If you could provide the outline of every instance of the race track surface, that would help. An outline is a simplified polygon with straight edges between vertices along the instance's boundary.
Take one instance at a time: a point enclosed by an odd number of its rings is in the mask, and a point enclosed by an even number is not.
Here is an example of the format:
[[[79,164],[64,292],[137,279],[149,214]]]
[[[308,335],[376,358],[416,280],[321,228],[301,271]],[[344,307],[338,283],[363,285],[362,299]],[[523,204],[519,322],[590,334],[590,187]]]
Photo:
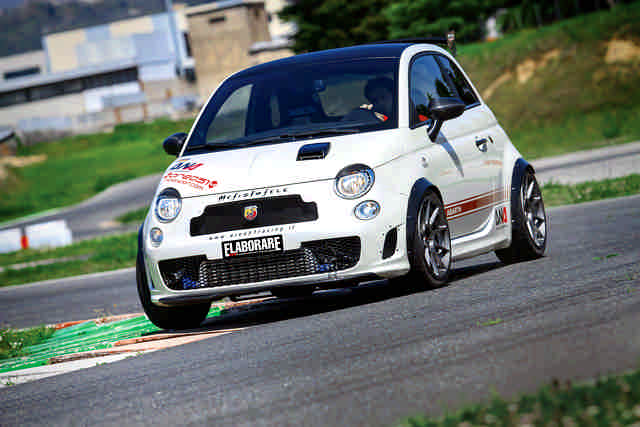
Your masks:
[[[640,196],[553,209],[550,214],[551,242],[546,258],[505,267],[491,254],[455,265],[455,277],[448,286],[432,291],[394,289],[384,283],[351,290],[320,292],[309,298],[265,302],[207,321],[206,329],[245,327],[242,331],[34,382],[0,389],[0,425],[49,424],[120,425],[124,424],[293,425],[389,425],[415,413],[439,414],[446,408],[489,398],[492,388],[507,397],[519,392],[531,391],[555,378],[577,380],[637,367],[640,354],[640,232]]]

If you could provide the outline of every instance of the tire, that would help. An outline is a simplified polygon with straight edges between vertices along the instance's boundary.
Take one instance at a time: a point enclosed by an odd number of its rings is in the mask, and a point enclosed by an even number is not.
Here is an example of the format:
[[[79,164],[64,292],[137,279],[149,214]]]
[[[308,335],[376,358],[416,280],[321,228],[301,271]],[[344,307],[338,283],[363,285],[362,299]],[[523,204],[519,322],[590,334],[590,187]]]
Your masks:
[[[137,288],[140,300],[145,313],[151,322],[158,327],[162,329],[172,329],[177,330],[197,328],[207,316],[210,307],[210,303],[198,304],[175,307],[162,307],[154,305],[151,301],[149,289],[147,282],[142,255],[139,250],[136,265],[136,274]]]
[[[451,272],[451,245],[449,227],[443,204],[438,195],[433,190],[428,190],[423,196],[418,206],[417,219],[413,230],[408,230],[410,234],[408,242],[411,247],[409,258],[411,269],[407,277],[410,283],[420,282],[422,288],[437,288],[447,283]]]
[[[512,243],[508,248],[497,250],[496,255],[503,263],[508,264],[540,258],[544,255],[548,238],[548,221],[540,189],[534,174],[531,169],[526,169],[516,186],[513,186],[511,207],[512,223]]]
[[[314,286],[293,286],[291,287],[287,287],[275,288],[271,290],[271,294],[276,297],[281,298],[288,298],[310,296],[314,290]]]

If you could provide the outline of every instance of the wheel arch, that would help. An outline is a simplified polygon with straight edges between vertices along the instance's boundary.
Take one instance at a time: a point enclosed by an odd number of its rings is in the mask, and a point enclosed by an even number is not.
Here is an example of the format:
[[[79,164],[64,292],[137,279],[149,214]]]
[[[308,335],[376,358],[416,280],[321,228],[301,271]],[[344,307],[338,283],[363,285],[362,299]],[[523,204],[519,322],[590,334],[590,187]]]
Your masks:
[[[413,249],[410,240],[417,223],[418,217],[418,212],[423,195],[429,190],[434,191],[444,206],[444,201],[440,190],[433,184],[425,178],[420,178],[413,184],[408,201],[406,217],[406,241],[407,255],[410,259]]]
[[[522,180],[524,174],[528,171],[535,174],[535,171],[532,165],[521,157],[516,160],[513,168],[510,186],[510,193],[509,191],[511,213],[515,212],[517,208],[517,204],[519,199],[520,184]],[[518,225],[514,220],[514,215],[512,214],[510,215],[511,219],[512,227]]]

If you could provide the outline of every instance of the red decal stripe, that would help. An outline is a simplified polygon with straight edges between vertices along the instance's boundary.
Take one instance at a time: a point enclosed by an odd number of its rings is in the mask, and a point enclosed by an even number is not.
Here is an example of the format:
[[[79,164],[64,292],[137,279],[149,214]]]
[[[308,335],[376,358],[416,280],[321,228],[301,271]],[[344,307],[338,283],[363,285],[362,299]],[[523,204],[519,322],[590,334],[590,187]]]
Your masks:
[[[450,204],[445,207],[446,213],[448,219],[456,219],[476,212],[482,209],[488,208],[505,201],[505,193],[502,188],[491,192],[485,193]]]

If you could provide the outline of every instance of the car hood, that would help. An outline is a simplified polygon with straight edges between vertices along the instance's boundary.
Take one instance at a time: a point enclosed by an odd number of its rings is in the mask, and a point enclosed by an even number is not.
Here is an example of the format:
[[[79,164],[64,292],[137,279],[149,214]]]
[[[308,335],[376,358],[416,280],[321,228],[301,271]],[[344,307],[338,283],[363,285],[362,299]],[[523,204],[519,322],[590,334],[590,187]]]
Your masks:
[[[333,137],[283,143],[208,153],[182,157],[173,162],[164,173],[157,191],[170,187],[177,189],[183,197],[190,197],[277,186],[328,179],[333,179],[341,169],[351,164],[360,163],[374,168],[402,154],[402,139],[393,134],[399,129],[388,130]],[[299,149],[307,144],[329,143],[330,147],[325,159],[297,160]]]

